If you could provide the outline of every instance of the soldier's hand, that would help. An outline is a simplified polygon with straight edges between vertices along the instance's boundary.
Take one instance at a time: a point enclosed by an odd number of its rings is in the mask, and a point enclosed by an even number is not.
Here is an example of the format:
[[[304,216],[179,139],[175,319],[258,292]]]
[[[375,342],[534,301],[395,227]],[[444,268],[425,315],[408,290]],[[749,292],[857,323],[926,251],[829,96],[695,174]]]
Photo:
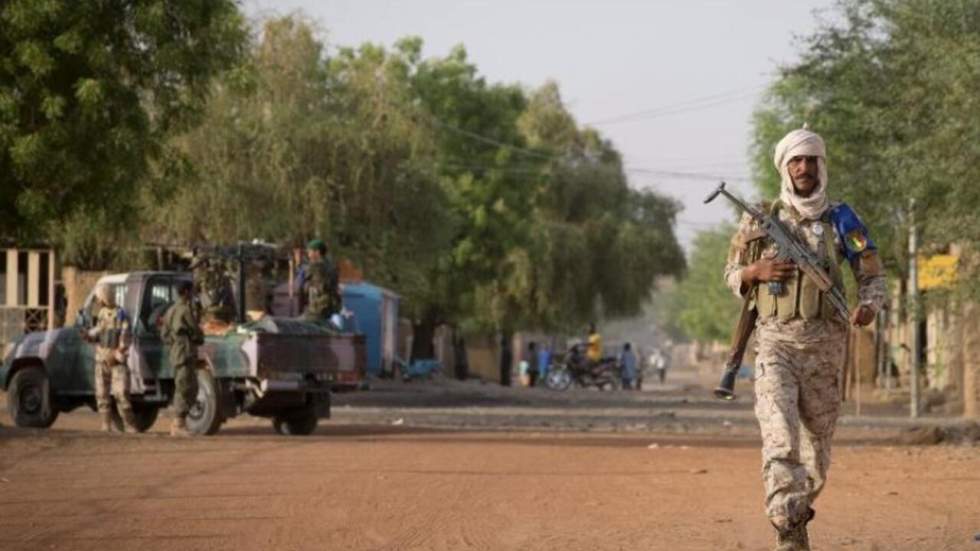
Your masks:
[[[859,326],[865,326],[871,323],[875,318],[875,313],[868,305],[861,305],[852,312],[850,321],[852,325]]]
[[[784,281],[793,276],[796,270],[795,264],[787,260],[761,259],[746,267],[746,272],[742,274],[745,280],[747,275],[751,283],[779,281]]]

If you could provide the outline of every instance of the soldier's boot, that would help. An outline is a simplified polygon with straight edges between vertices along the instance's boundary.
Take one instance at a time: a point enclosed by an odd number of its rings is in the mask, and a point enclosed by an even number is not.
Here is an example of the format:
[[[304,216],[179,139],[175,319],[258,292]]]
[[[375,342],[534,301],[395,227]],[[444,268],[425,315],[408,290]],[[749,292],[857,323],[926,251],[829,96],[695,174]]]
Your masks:
[[[777,529],[777,546],[776,551],[810,551],[808,536],[805,524],[800,523],[787,529]]]
[[[112,413],[109,411],[100,411],[101,418],[101,422],[100,431],[110,433],[113,431],[113,424]]]
[[[781,527],[775,523],[773,524],[777,532],[777,546],[776,551],[810,551],[810,547],[808,533],[806,526],[815,516],[815,511],[808,507],[807,516],[804,520],[799,522],[790,524],[786,527]]]
[[[137,428],[137,423],[135,415],[131,409],[122,409],[121,412],[121,416],[123,420],[125,428],[125,433],[136,434],[139,432]]]
[[[101,424],[99,428],[102,432],[122,432],[111,410],[109,411],[100,411],[99,414],[101,417]]]
[[[189,437],[193,435],[188,429],[186,423],[186,417],[179,416],[174,418],[171,426],[170,433],[171,437]]]

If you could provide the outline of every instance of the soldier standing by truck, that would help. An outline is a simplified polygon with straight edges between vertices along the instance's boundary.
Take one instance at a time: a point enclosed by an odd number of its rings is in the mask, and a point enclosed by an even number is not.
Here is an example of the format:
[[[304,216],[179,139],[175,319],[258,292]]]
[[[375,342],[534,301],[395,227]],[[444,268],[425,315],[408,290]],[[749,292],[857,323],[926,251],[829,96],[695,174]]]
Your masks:
[[[187,426],[187,418],[191,407],[197,399],[198,389],[196,368],[197,360],[197,347],[205,341],[192,303],[193,285],[190,281],[182,281],[178,288],[178,299],[165,313],[162,324],[161,337],[169,347],[169,359],[174,371],[175,394],[174,399],[175,416],[170,431],[171,436],[190,436]]]
[[[96,344],[95,363],[95,391],[97,407],[101,417],[101,431],[111,432],[113,424],[112,405],[111,398],[115,398],[115,405],[126,426],[134,433],[136,423],[129,397],[129,373],[126,359],[131,336],[129,319],[124,309],[116,305],[113,290],[109,285],[102,284],[97,287],[95,295],[100,305],[94,326],[86,333],[87,339]]]
[[[304,314],[304,318],[309,321],[321,322],[327,320],[333,315],[340,312],[342,304],[339,288],[339,278],[336,268],[326,255],[327,251],[326,245],[322,240],[314,239],[308,243],[307,247],[309,262],[303,273],[302,288],[306,298],[306,308]]]

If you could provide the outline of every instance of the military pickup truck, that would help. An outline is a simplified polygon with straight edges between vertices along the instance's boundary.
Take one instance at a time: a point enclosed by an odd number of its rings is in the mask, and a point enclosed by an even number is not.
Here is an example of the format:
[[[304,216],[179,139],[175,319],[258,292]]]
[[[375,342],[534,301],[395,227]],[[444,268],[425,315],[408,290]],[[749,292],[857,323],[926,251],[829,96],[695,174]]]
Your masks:
[[[321,325],[293,319],[268,318],[255,322],[239,324],[220,336],[207,336],[199,350],[198,377],[199,393],[186,422],[191,433],[215,434],[225,420],[243,413],[272,419],[273,428],[281,434],[304,435],[314,432],[320,418],[330,417],[330,388],[340,371],[354,369],[362,373],[366,361],[363,335],[338,334]],[[47,428],[53,424],[59,414],[86,405],[94,410],[94,345],[83,341],[81,332],[92,320],[90,294],[73,327],[27,334],[7,347],[0,373],[0,388],[6,391],[9,413],[17,426]],[[133,337],[128,359],[131,378],[131,400],[140,432],[152,427],[161,409],[171,404],[174,393],[174,373],[165,346],[161,340],[156,322],[176,297],[178,283],[192,278],[189,274],[177,272],[137,272],[105,276],[99,281],[111,286],[118,304],[123,306],[131,319]]]

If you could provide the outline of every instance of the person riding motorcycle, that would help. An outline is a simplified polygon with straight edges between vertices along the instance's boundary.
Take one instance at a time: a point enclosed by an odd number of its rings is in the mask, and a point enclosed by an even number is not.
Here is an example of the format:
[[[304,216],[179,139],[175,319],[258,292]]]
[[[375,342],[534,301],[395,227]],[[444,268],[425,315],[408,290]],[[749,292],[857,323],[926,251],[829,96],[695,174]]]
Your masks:
[[[586,356],[590,363],[594,365],[598,364],[602,358],[602,339],[596,328],[595,323],[590,323],[587,339],[587,345]]]

